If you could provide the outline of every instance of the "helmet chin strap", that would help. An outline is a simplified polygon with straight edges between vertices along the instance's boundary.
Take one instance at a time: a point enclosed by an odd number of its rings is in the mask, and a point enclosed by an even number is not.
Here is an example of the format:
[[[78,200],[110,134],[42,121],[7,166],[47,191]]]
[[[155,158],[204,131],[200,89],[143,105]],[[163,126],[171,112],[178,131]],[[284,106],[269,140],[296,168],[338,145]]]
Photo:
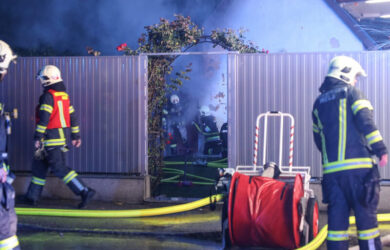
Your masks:
[[[42,85],[42,87],[46,87],[54,84],[56,83],[45,82],[41,83]]]

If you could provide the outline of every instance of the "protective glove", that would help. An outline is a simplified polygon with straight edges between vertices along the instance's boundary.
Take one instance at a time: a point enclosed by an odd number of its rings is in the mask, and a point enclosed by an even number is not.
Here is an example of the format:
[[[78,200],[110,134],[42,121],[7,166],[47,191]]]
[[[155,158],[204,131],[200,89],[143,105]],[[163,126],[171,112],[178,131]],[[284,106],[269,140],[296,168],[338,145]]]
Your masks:
[[[381,156],[379,164],[380,167],[385,167],[383,166],[387,165],[388,161],[388,154],[385,154]]]
[[[6,169],[3,167],[1,168],[0,169],[0,183],[2,183],[6,182],[7,178],[7,174],[8,174]]]
[[[78,140],[72,140],[72,145],[77,148],[81,146],[81,139],[76,139]]]
[[[34,154],[34,158],[37,160],[43,160],[45,158],[47,154],[45,150],[44,146],[41,141],[38,140],[34,142],[34,147],[35,149]]]

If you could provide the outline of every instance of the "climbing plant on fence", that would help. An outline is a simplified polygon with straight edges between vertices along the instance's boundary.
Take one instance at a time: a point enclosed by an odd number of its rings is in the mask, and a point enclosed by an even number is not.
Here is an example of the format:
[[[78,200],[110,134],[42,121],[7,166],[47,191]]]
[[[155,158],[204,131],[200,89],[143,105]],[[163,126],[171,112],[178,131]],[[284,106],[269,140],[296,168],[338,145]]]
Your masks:
[[[260,51],[252,42],[246,41],[243,30],[235,31],[230,29],[218,30],[214,30],[209,34],[204,34],[204,29],[199,27],[191,21],[191,17],[184,17],[181,15],[175,15],[175,19],[171,21],[161,18],[159,23],[145,27],[146,32],[142,34],[138,40],[139,47],[134,50],[128,47],[126,43],[119,45],[116,50],[123,52],[126,55],[138,55],[141,53],[157,53],[184,52],[193,47],[199,44],[206,43],[211,43],[214,47],[219,46],[229,51],[237,51],[241,53],[269,53],[263,49]],[[163,159],[163,153],[165,146],[165,141],[162,123],[163,109],[166,103],[166,94],[178,88],[183,84],[183,80],[189,79],[187,73],[191,71],[190,65],[184,70],[179,72],[175,72],[174,77],[168,85],[166,81],[166,76],[173,74],[173,69],[172,64],[178,56],[176,55],[151,55],[148,61],[148,157],[149,173],[152,177],[152,191],[155,191],[160,181],[162,175]]]

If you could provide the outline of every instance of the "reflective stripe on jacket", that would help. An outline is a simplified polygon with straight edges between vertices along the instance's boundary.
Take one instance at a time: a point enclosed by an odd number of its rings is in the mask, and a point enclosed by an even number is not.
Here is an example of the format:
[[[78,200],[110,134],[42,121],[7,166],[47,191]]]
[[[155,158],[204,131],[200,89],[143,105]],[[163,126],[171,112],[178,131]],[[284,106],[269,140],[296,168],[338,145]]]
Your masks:
[[[324,174],[347,170],[372,167],[371,151],[379,157],[387,153],[387,150],[382,137],[374,122],[373,115],[373,107],[358,89],[339,80],[328,76],[320,88],[321,94],[316,100],[313,107],[312,117],[313,121],[313,133],[316,146],[321,151]]]
[[[59,128],[65,128],[70,127],[70,114],[69,116],[70,110],[69,112],[70,106],[70,102],[68,94],[65,92],[58,92],[52,89],[51,88],[48,92],[52,95],[53,99],[53,105],[51,114],[48,125],[47,126],[48,129]],[[50,106],[42,103],[41,108],[50,108]]]

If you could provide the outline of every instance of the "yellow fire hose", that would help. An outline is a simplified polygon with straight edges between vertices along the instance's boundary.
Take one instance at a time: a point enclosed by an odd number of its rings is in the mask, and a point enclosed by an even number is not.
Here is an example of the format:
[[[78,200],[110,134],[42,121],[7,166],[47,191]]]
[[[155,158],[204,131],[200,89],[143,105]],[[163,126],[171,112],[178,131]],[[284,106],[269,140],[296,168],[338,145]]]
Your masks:
[[[127,210],[87,210],[65,209],[57,209],[35,208],[15,208],[16,213],[19,215],[49,216],[70,217],[101,217],[109,218],[128,217],[144,217],[170,214],[183,212],[199,208],[210,204],[210,201],[215,202],[219,201],[223,198],[223,194],[218,194],[195,201],[184,204],[158,208],[143,209]]]
[[[327,237],[328,225],[325,225],[320,231],[316,237],[310,242],[304,246],[297,249],[302,250],[310,250],[319,248],[321,244],[325,241],[326,237]],[[378,222],[382,222],[386,221],[389,222],[390,220],[390,214],[378,214],[377,216]],[[349,222],[351,225],[356,223],[354,215],[349,217]]]
[[[134,217],[144,217],[164,215],[183,212],[199,208],[210,204],[210,201],[215,202],[219,201],[223,198],[223,194],[217,194],[199,200],[184,204],[158,208],[127,210],[87,210],[65,209],[28,208],[15,208],[16,213],[19,215],[48,216],[71,217],[75,217],[116,218],[125,217],[129,218]],[[307,250],[316,249],[320,247],[327,237],[328,225],[325,225],[313,240],[304,246],[297,249],[300,250]],[[378,222],[390,221],[390,214],[377,214]],[[349,222],[351,225],[355,224],[355,217],[350,215]]]

